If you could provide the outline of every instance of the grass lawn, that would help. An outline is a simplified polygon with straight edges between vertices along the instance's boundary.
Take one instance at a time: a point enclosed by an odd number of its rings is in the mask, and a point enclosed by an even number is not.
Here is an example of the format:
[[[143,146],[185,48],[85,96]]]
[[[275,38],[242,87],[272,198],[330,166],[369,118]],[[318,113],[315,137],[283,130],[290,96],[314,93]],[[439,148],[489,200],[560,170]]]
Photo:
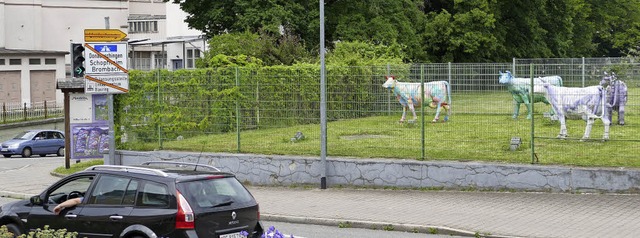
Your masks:
[[[512,99],[508,92],[461,92],[454,94],[452,106],[453,114],[447,123],[430,123],[434,116],[434,110],[425,107],[425,118],[415,123],[397,123],[401,115],[401,108],[395,100],[389,112],[377,112],[375,116],[353,119],[336,120],[327,122],[327,156],[365,158],[390,158],[424,160],[481,161],[528,164],[537,158],[539,164],[552,164],[597,167],[640,167],[640,156],[637,155],[638,139],[640,132],[640,100],[637,96],[640,92],[639,88],[630,88],[626,114],[627,125],[623,126],[611,125],[610,141],[602,142],[603,125],[601,121],[596,120],[591,133],[591,140],[586,142],[579,141],[584,132],[586,124],[583,120],[567,120],[569,138],[564,140],[556,139],[560,126],[558,121],[553,121],[542,115],[551,110],[550,106],[540,103],[535,104],[534,113],[534,135],[532,139],[531,120],[526,119],[527,108],[522,104],[518,119],[512,119],[513,106]],[[119,149],[148,151],[160,149],[164,150],[242,153],[316,156],[320,156],[320,125],[318,123],[277,128],[262,125],[259,129],[221,134],[217,133],[197,132],[195,136],[186,136],[182,139],[164,139],[161,146],[155,141],[144,143],[140,139],[120,145]],[[520,137],[523,142],[515,152],[510,150],[511,137]],[[307,137],[303,141],[292,142],[291,138],[299,131]],[[531,140],[536,143],[532,151]]]

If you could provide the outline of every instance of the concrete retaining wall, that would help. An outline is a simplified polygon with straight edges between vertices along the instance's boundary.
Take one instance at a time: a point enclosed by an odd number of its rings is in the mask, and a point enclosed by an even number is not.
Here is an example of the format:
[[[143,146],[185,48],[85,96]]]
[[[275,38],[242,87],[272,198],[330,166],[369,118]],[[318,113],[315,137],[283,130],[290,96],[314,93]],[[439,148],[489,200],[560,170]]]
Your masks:
[[[345,186],[419,188],[498,190],[568,192],[640,193],[640,170],[635,169],[595,168],[585,168],[554,166],[435,161],[423,161],[388,159],[326,158],[326,179],[328,187]],[[236,174],[241,181],[256,185],[299,185],[303,184],[320,185],[322,163],[321,159],[314,157],[213,153],[203,153],[160,151],[148,152],[126,151],[117,151],[117,163],[125,165],[139,164],[146,161],[155,161],[159,160],[209,164]]]

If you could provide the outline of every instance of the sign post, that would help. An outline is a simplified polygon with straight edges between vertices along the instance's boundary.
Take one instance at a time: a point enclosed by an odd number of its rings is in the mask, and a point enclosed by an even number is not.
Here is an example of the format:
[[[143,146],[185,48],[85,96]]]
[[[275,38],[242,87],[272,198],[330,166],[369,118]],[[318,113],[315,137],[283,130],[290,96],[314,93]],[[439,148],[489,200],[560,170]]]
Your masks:
[[[115,164],[115,141],[113,115],[113,94],[127,93],[129,90],[129,78],[127,66],[128,46],[127,42],[122,42],[127,35],[123,32],[117,29],[85,29],[84,33],[85,41],[84,45],[85,71],[84,77],[85,81],[84,93],[89,96],[92,96],[94,101],[99,100],[101,106],[109,111],[108,139],[109,137],[109,157],[104,160],[105,164]],[[104,128],[91,128],[91,132],[99,131],[104,133]]]

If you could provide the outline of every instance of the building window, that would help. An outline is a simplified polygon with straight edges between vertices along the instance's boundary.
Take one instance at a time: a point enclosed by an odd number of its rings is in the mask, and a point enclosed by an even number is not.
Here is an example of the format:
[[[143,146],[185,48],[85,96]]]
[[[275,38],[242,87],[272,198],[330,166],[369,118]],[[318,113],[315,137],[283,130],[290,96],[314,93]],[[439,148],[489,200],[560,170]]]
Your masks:
[[[0,59],[0,65],[5,65],[5,59]]]
[[[56,58],[45,58],[45,64],[48,65],[55,65],[57,62]]]
[[[187,65],[186,68],[195,68],[195,62],[197,58],[200,58],[200,50],[198,49],[187,49],[187,54],[186,61]]]
[[[40,65],[41,63],[41,59],[39,58],[30,58],[29,61],[29,65]]]
[[[129,33],[154,33],[158,32],[158,22],[156,21],[132,21],[130,22],[129,23]]]
[[[9,61],[9,65],[21,65],[22,63],[22,59],[10,59]]]

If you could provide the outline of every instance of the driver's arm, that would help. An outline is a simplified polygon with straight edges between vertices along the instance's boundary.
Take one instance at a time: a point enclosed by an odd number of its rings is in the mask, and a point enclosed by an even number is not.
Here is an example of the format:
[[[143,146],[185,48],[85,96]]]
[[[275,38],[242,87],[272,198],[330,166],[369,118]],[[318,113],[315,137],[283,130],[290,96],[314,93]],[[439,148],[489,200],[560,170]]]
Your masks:
[[[64,208],[72,207],[77,205],[81,203],[82,201],[82,197],[78,197],[80,198],[75,198],[69,199],[57,205],[53,210],[56,215],[60,213]]]

